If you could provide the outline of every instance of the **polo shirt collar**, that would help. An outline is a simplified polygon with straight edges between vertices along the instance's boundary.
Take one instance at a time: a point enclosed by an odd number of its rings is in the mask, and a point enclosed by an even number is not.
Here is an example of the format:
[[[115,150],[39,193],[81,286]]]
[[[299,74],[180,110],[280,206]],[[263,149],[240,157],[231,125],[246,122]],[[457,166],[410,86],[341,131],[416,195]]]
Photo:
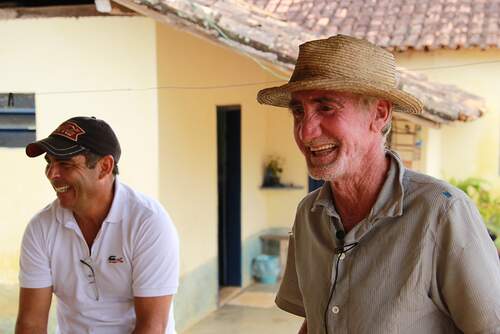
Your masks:
[[[404,190],[403,179],[405,168],[396,152],[388,149],[387,148],[386,153],[391,159],[391,164],[384,184],[370,213],[368,218],[371,221],[377,218],[402,216],[403,212],[403,208]],[[316,211],[320,207],[324,208],[329,216],[335,217],[340,220],[340,218],[335,208],[332,195],[332,191],[329,182],[325,182],[319,191],[317,197],[313,203],[311,211]]]
[[[123,186],[119,181],[117,176],[115,176],[114,189],[114,195],[112,204],[107,216],[104,221],[105,222],[113,223],[117,223],[121,222],[125,208],[124,193],[125,190]]]
[[[121,222],[123,215],[124,209],[124,200],[123,202],[125,188],[122,186],[117,177],[115,177],[114,186],[114,195],[111,207],[103,223],[117,223]],[[57,220],[65,226],[71,228],[78,225],[71,210],[61,207],[58,200],[56,198],[56,214]]]

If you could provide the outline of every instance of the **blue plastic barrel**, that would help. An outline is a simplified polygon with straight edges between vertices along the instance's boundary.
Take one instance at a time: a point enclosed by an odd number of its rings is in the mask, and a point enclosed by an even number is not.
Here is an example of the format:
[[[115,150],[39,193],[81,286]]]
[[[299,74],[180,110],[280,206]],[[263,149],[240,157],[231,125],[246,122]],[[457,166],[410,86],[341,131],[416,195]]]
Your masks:
[[[279,257],[270,255],[261,254],[256,257],[253,261],[252,268],[252,272],[254,276],[260,282],[264,284],[276,284],[280,272],[280,268]]]

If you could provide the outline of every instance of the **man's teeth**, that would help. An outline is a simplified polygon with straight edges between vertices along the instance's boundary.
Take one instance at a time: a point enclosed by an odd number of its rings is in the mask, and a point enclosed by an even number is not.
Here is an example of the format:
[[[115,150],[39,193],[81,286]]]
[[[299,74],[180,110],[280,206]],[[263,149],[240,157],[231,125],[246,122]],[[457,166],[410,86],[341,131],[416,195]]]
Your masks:
[[[66,192],[69,188],[69,186],[65,186],[57,187],[54,186],[55,191],[58,192]]]
[[[310,147],[310,150],[313,152],[321,151],[335,148],[337,146],[333,144],[325,144],[327,145],[323,145],[314,147]]]

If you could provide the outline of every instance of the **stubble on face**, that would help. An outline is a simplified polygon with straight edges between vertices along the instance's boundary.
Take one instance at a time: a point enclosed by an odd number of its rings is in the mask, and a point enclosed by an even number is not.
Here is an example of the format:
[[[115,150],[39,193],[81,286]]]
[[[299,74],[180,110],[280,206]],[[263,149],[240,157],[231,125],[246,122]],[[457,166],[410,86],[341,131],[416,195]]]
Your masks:
[[[74,210],[79,207],[85,206],[86,203],[90,203],[90,200],[97,177],[96,170],[87,166],[85,157],[81,154],[65,160],[59,160],[46,156],[47,163],[46,174],[59,200],[60,205],[64,208]]]
[[[366,130],[366,114],[363,114],[363,106],[360,102],[360,97],[354,94],[325,91],[314,90],[297,92],[293,94],[290,108],[294,117],[295,128],[294,132],[296,141],[306,160],[310,176],[315,179],[329,181],[349,175],[355,168],[359,169],[359,158],[363,153],[363,144],[367,141],[362,137],[367,135]]]

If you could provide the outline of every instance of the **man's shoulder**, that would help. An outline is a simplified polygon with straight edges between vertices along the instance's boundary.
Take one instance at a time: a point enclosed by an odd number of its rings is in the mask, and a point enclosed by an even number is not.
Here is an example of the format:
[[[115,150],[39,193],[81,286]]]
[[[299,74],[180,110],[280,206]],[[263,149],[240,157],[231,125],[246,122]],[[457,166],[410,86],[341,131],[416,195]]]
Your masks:
[[[442,202],[443,204],[457,199],[469,201],[469,199],[463,191],[445,181],[426,174],[407,169],[405,172],[403,181],[405,186],[405,194],[414,197],[418,197],[419,200],[425,200]]]
[[[35,213],[30,221],[30,223],[42,223],[49,224],[57,222],[57,218],[61,213],[62,208],[60,206],[57,199],[55,199],[55,200],[48,204],[43,208],[37,212]]]
[[[134,189],[126,184],[120,183],[120,193],[121,191],[120,200],[121,202],[119,206],[122,208],[121,215],[146,218],[158,217],[159,216],[169,219],[167,214],[163,206],[159,201],[152,197]]]
[[[307,194],[299,203],[297,208],[297,212],[306,212],[310,211],[313,207],[317,199],[322,188],[321,186],[313,191]]]

